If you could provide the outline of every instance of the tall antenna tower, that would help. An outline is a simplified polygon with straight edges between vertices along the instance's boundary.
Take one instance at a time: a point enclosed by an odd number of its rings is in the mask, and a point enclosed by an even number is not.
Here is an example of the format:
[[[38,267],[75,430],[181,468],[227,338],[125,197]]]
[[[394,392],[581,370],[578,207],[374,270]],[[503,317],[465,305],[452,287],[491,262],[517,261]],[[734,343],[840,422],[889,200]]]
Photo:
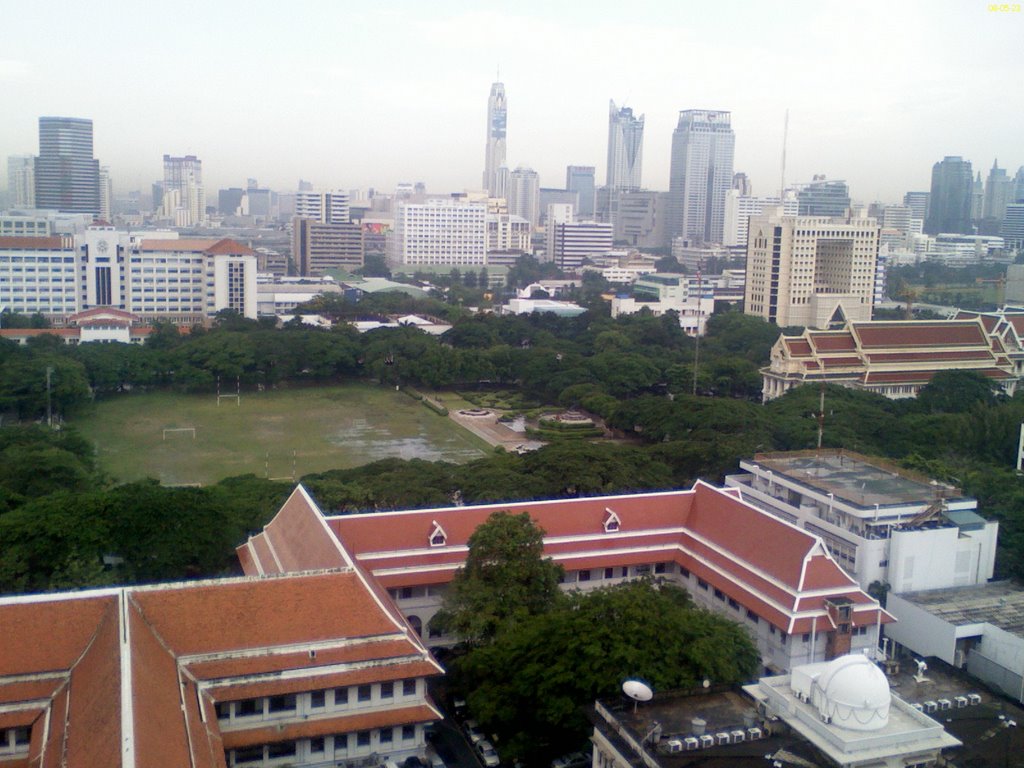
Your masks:
[[[787,107],[785,114],[784,123],[784,130],[782,148],[781,167],[780,194],[779,196],[780,204],[784,202],[786,166],[786,158],[788,135],[788,125],[789,111]]]

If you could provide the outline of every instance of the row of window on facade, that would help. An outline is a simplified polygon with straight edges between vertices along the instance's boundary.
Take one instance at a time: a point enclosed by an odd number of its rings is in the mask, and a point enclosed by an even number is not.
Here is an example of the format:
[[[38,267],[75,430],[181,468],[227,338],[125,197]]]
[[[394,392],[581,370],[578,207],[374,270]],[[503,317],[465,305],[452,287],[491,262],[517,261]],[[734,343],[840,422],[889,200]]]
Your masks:
[[[308,739],[277,742],[269,744],[255,745],[228,751],[226,755],[228,765],[238,765],[280,760],[292,760],[305,757],[327,759],[327,755],[331,753],[336,757],[346,757],[352,752],[368,753],[374,748],[386,750],[404,742],[414,742],[416,738],[416,725],[404,725],[399,727],[364,730],[352,733],[313,737]]]
[[[368,702],[394,699],[399,689],[402,697],[418,696],[418,679],[410,678],[405,680],[319,690],[303,693],[295,693],[218,703],[216,707],[217,717],[221,720],[294,714],[300,710],[307,711],[346,708],[352,703],[363,704]]]

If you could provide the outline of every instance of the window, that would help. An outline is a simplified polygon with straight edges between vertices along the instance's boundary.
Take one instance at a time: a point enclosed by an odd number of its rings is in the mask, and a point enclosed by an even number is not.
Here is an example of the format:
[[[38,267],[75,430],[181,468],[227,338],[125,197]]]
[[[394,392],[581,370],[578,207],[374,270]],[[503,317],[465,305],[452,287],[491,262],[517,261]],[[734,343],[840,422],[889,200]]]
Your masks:
[[[349,734],[335,734],[333,738],[333,743],[335,752],[346,752],[348,748],[348,744]]]
[[[334,702],[335,706],[344,706],[348,704],[349,698],[349,688],[336,688],[334,691]]]
[[[357,698],[359,702],[365,701],[369,701],[372,696],[372,685],[359,685],[357,691]]]
[[[802,642],[805,643],[811,642],[810,641],[811,636],[810,633],[804,633],[802,636]]]
[[[393,739],[393,728],[382,728],[379,733],[379,743],[384,744],[388,744],[392,743]]]
[[[264,757],[264,750],[262,745],[258,746],[248,747],[235,750],[235,763],[262,762]]]
[[[268,759],[296,756],[296,742],[290,741],[271,744],[268,747]]]
[[[269,697],[269,712],[274,713],[292,711],[296,709],[296,694],[289,694],[287,695]]]
[[[366,747],[370,745],[370,731],[358,731],[357,734],[357,746]]]
[[[605,579],[610,579],[614,578],[614,568],[610,567],[605,569],[604,576]]]
[[[417,693],[417,680],[413,679],[408,679],[403,681],[403,696],[415,696]]]
[[[310,753],[323,753],[325,748],[325,738],[321,736],[322,737],[314,737],[310,739],[309,749]]]
[[[235,703],[235,717],[241,717],[259,715],[263,714],[263,699],[247,699]]]
[[[757,614],[751,610],[749,608],[746,612],[747,618],[755,623],[755,624],[759,622],[759,618]]]
[[[702,579],[698,578],[697,580],[699,588],[706,591],[709,589],[709,584]]]
[[[664,562],[654,564],[654,573],[658,574],[662,574],[667,572],[668,568],[668,564]]]
[[[588,581],[591,579],[591,572],[588,570],[578,572],[577,580],[581,582]]]
[[[725,600],[725,596],[723,592],[715,587],[714,591],[714,595],[716,599],[723,601]]]
[[[380,684],[380,698],[393,698],[394,694],[394,682],[385,682]]]
[[[684,567],[680,566],[679,570],[682,577],[687,579],[690,578],[690,571]]]
[[[402,737],[403,741],[407,741],[412,740],[415,738],[416,729],[415,725],[404,725],[402,728]]]
[[[784,632],[780,632],[780,644],[785,645],[787,641],[787,634]]]
[[[730,607],[736,610],[740,609],[738,602],[734,599],[730,597],[729,599],[728,597],[728,603]]]
[[[230,702],[221,702],[216,704],[216,715],[218,719],[226,719],[230,717],[230,712],[231,706]],[[2,745],[2,739],[0,739],[0,745]]]
[[[326,701],[326,691],[322,690],[310,692],[310,708],[324,708]]]

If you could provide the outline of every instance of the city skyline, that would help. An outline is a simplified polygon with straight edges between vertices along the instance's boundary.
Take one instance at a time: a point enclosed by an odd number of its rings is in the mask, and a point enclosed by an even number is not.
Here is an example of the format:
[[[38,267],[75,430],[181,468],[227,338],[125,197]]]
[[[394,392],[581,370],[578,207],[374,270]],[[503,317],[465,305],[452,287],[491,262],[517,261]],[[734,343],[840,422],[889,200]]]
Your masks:
[[[242,186],[248,176],[276,189],[294,189],[301,177],[324,189],[376,187],[389,192],[398,181],[424,181],[436,193],[479,187],[481,170],[480,122],[497,66],[509,97],[508,165],[536,168],[543,186],[560,185],[567,165],[595,165],[600,180],[605,174],[608,100],[646,115],[643,178],[646,188],[667,190],[672,130],[682,109],[731,111],[736,138],[735,169],[747,172],[758,196],[778,191],[784,114],[790,110],[786,181],[809,181],[815,173],[848,180],[854,199],[898,201],[907,190],[928,190],[932,163],[947,155],[960,155],[985,169],[997,158],[1012,174],[1023,161],[1015,153],[1015,116],[1024,111],[1024,95],[1005,84],[1024,60],[1017,44],[1024,15],[988,12],[986,4],[908,3],[877,9],[887,23],[872,23],[871,14],[828,4],[700,6],[641,3],[624,10],[608,2],[580,8],[547,8],[526,1],[509,10],[445,1],[428,8],[407,4],[372,9],[302,3],[293,17],[268,4],[184,7],[171,18],[126,4],[101,15],[84,3],[24,8],[22,23],[0,29],[0,76],[8,119],[0,127],[0,157],[37,152],[36,127],[40,115],[74,116],[94,120],[95,157],[109,167],[116,191],[145,188],[160,177],[163,154],[201,156],[208,189]],[[95,40],[117,41],[118,56],[95,53]],[[75,34],[51,39],[32,30],[59,28]],[[168,44],[177,50],[173,71],[165,65]],[[864,34],[847,34],[851,24],[863,24]]]

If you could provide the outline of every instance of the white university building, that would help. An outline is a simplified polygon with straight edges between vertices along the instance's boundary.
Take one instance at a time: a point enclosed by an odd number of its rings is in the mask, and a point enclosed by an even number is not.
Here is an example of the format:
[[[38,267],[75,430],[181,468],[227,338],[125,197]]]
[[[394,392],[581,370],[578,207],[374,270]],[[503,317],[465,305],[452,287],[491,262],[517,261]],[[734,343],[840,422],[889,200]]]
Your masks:
[[[472,266],[481,267],[486,265],[488,235],[487,218],[487,204],[440,199],[419,203],[400,203],[395,217],[395,228],[391,244],[390,259],[394,264]]]

